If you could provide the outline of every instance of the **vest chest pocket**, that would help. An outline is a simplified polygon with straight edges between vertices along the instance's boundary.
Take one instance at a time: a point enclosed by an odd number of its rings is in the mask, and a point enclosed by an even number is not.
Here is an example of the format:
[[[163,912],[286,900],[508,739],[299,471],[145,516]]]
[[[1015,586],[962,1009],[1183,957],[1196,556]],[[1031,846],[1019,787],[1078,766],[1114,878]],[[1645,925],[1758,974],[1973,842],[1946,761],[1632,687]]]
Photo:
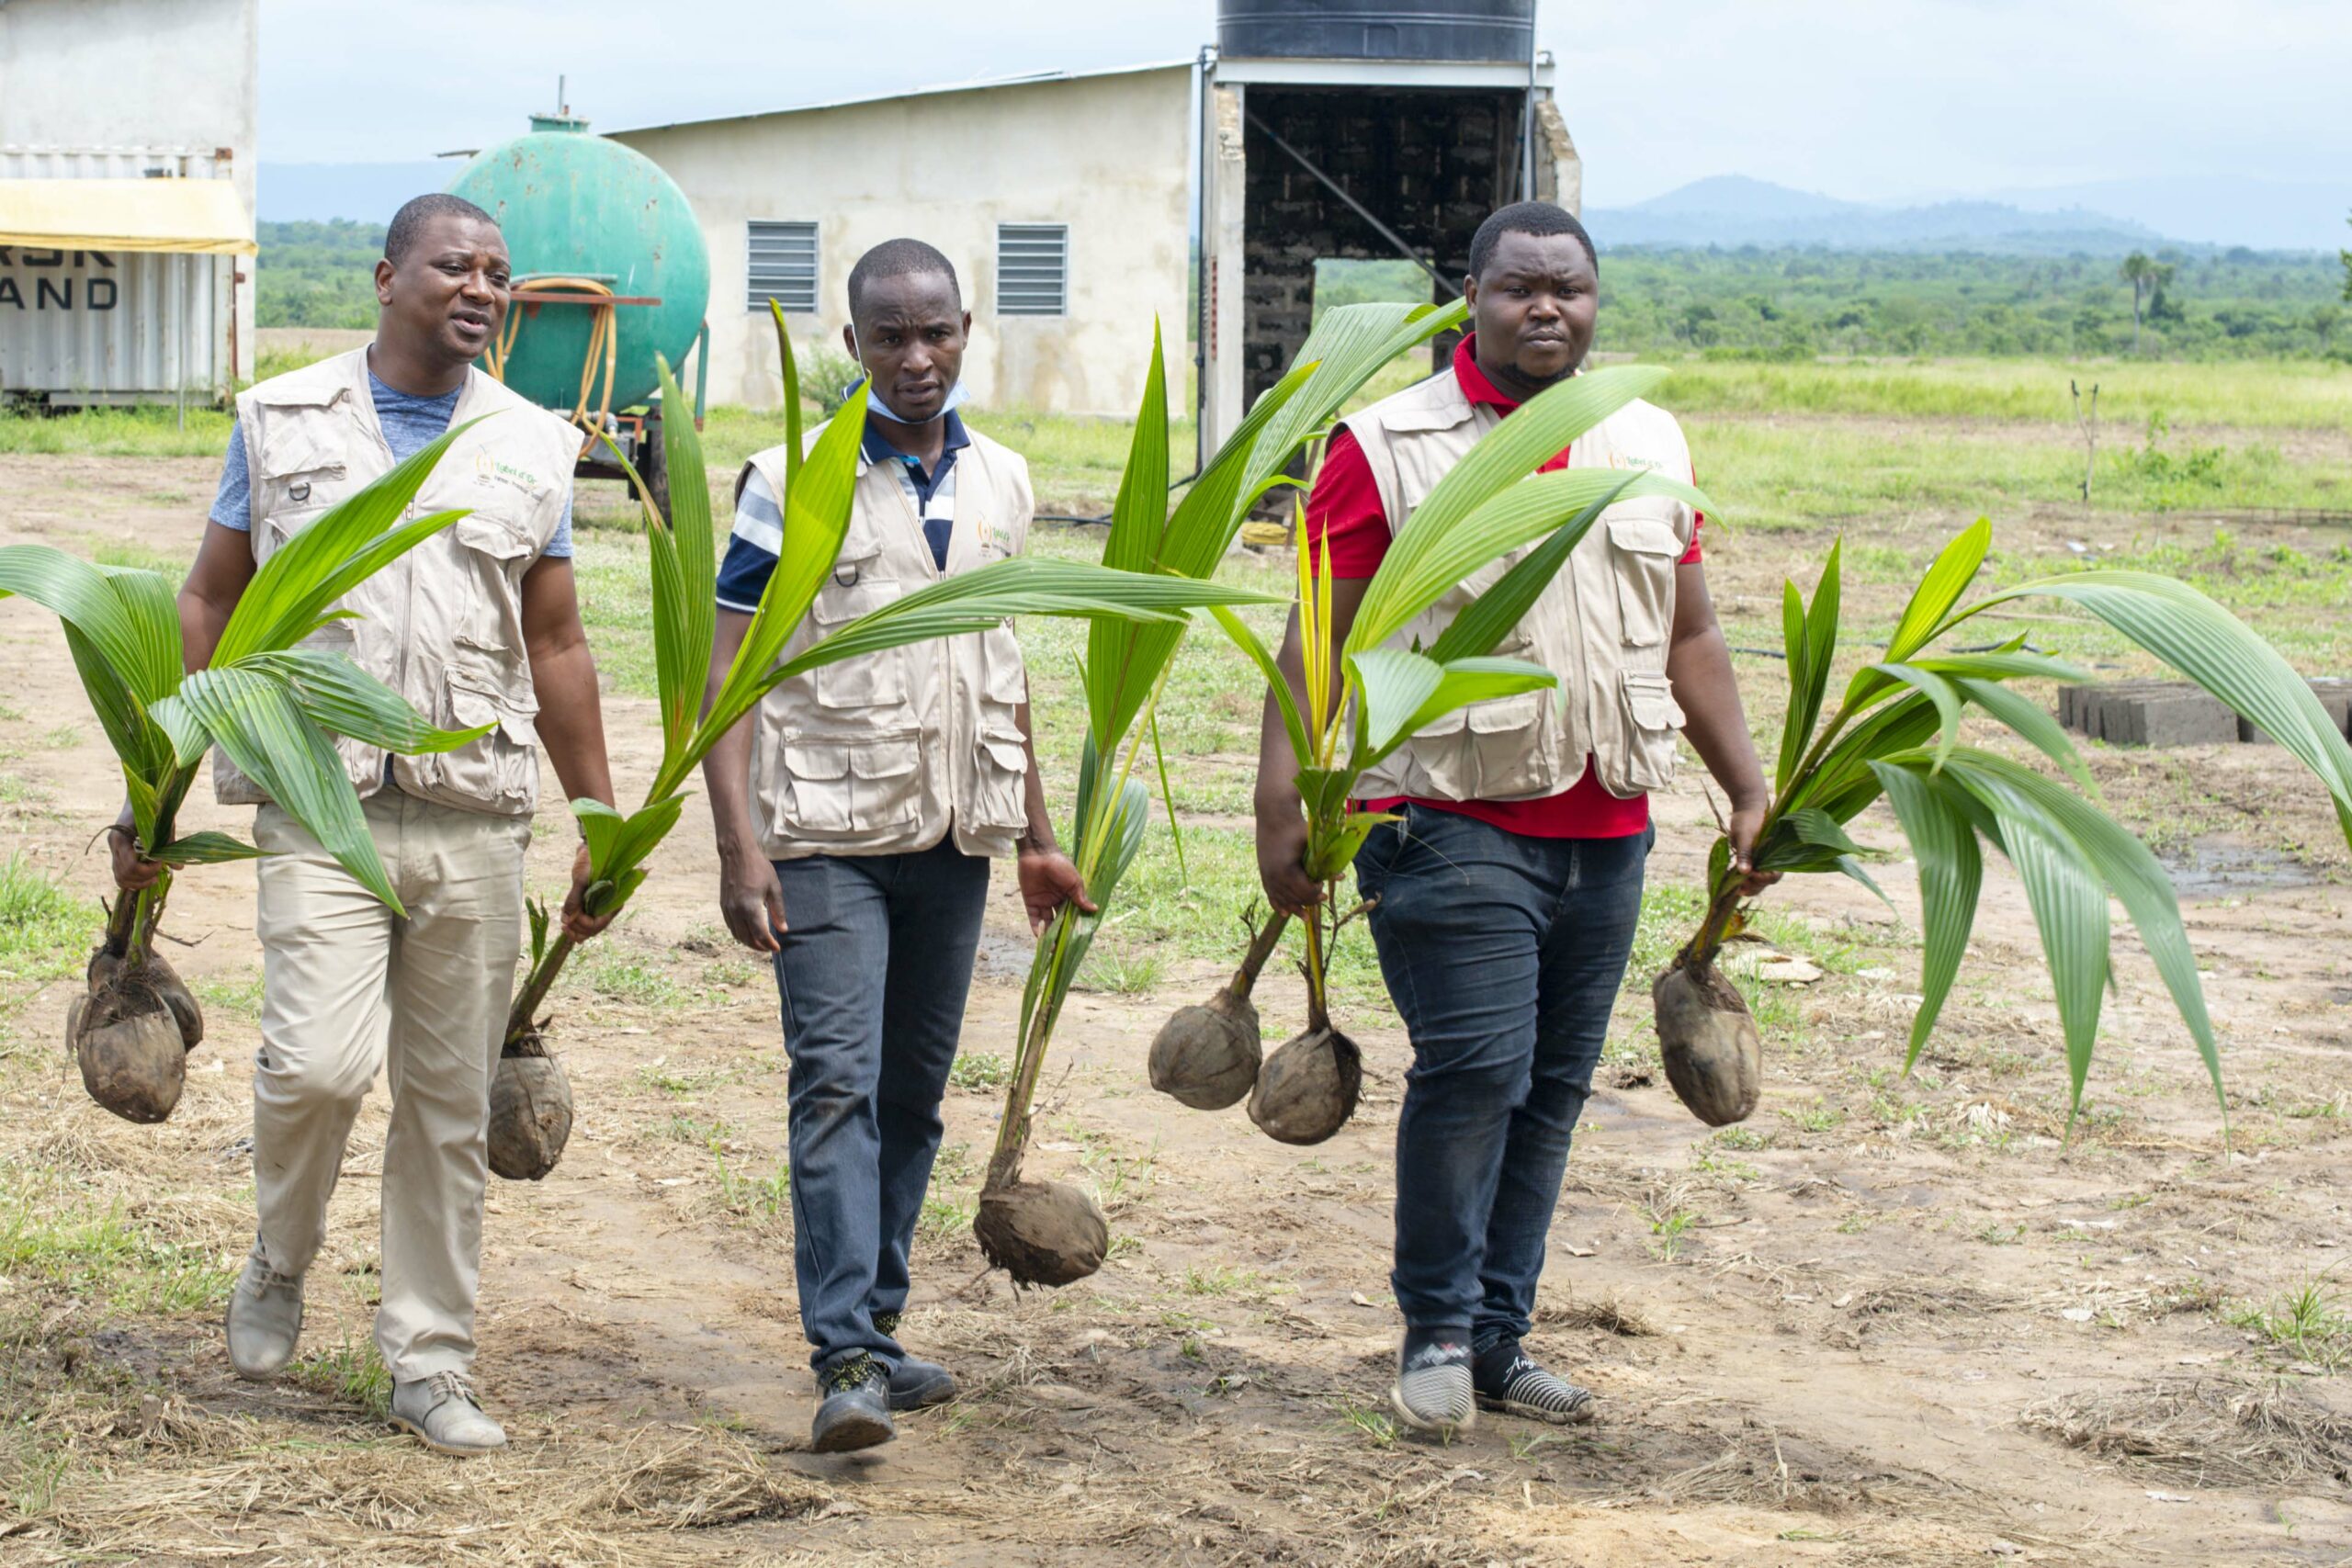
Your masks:
[[[537,541],[526,519],[508,511],[509,502],[502,502],[472,512],[454,524],[450,531],[464,581],[464,593],[458,601],[451,633],[458,645],[485,652],[515,657],[523,647],[520,593],[521,579],[536,559]]]
[[[1623,646],[1645,649],[1664,644],[1671,631],[1674,603],[1674,570],[1685,548],[1673,525],[1674,502],[1646,500],[1612,506],[1607,524],[1611,562],[1616,580]]]
[[[255,562],[264,561],[288,540],[333,508],[344,497],[345,465],[334,463],[267,477],[259,487],[264,506],[264,520],[256,537]]]
[[[909,698],[906,651],[902,647],[854,657],[821,666],[810,672],[811,692],[819,707],[864,713],[869,719],[879,716],[871,711],[902,706]],[[811,605],[810,617],[820,638],[831,635],[844,626],[897,600],[900,592],[898,582],[867,579],[862,575],[848,586],[842,585],[837,577],[827,582]],[[837,575],[856,564],[844,560],[836,562]]]
[[[917,731],[870,739],[789,736],[782,741],[775,815],[794,838],[842,840],[871,836],[913,824],[920,818],[922,761]]]

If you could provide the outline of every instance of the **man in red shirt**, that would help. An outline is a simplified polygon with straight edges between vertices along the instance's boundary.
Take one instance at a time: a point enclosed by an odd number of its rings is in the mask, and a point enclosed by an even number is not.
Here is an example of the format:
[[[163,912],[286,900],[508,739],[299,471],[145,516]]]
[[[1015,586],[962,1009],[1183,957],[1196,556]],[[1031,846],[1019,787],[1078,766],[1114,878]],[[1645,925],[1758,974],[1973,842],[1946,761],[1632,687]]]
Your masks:
[[[1392,1404],[1413,1428],[1443,1433],[1469,1426],[1478,1406],[1558,1423],[1590,1418],[1592,1396],[1544,1369],[1522,1350],[1569,1145],[1631,953],[1652,829],[1645,795],[1671,773],[1678,729],[1730,797],[1733,851],[1746,867],[1769,796],[1701,566],[1698,513],[1674,502],[1644,498],[1611,506],[1499,651],[1552,668],[1561,689],[1476,705],[1422,732],[1359,784],[1363,806],[1398,817],[1373,832],[1354,863],[1385,980],[1415,1049],[1398,1127],[1394,1290],[1407,1325]],[[1396,527],[1482,434],[1581,365],[1594,338],[1598,268],[1590,240],[1573,215],[1544,202],[1499,210],[1477,231],[1464,289],[1475,326],[1446,371],[1354,415],[1335,434],[1308,502],[1308,531],[1332,562],[1334,647],[1342,643]],[[1306,833],[1283,720],[1269,697],[1255,809],[1261,878],[1274,907],[1301,913],[1322,896],[1302,867]],[[1636,401],[1543,466],[1646,467],[1687,478],[1690,454],[1671,416]],[[1442,601],[1422,637],[1492,581],[1490,570]],[[1281,659],[1295,689],[1303,687],[1295,615]]]

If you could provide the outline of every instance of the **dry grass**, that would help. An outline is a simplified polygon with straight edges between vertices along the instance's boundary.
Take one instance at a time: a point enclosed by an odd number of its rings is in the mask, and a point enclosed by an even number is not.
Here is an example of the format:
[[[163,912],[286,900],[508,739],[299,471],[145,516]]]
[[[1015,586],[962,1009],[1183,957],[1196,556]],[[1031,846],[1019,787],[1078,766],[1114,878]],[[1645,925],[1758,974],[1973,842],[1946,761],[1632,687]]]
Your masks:
[[[2260,1486],[2322,1479],[2342,1485],[2352,1481],[2352,1417],[2336,1413],[2280,1381],[2254,1384],[2211,1379],[2145,1383],[2116,1393],[2086,1393],[2047,1400],[2028,1408],[2020,1418],[2025,1427],[2052,1435],[2072,1447],[2198,1486]]]
[[[127,1561],[400,1562],[501,1568],[525,1564],[658,1565],[710,1561],[710,1554],[679,1534],[750,1521],[806,1517],[834,1505],[831,1490],[775,1464],[740,1437],[713,1429],[662,1425],[625,1432],[547,1429],[523,1437],[509,1451],[458,1468],[403,1440],[325,1445],[277,1436],[262,1424],[152,1398],[113,1430],[136,1432],[147,1451],[98,1454],[40,1517],[12,1520],[18,1541],[49,1563],[116,1556]],[[154,1449],[180,1462],[160,1467]]]

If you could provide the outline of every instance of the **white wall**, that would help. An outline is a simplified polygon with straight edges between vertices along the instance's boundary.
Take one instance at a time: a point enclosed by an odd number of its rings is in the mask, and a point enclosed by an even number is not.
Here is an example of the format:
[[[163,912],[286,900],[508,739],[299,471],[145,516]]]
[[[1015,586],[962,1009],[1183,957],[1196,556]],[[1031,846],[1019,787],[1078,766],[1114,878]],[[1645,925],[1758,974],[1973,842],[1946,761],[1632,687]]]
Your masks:
[[[257,135],[258,0],[8,0],[0,6],[0,147],[91,149],[141,148],[229,149],[232,181],[249,216],[254,211]],[[233,375],[250,375],[252,367],[254,258],[240,257],[232,263],[247,278],[235,292],[237,333]]]
[[[789,318],[797,344],[816,339],[839,351],[850,266],[871,245],[901,235],[933,243],[955,262],[975,327],[963,374],[984,408],[1130,416],[1140,400],[1155,311],[1159,319],[1172,413],[1181,412],[1185,349],[1191,73],[1189,65],[950,92],[615,134],[661,164],[684,189],[707,234],[711,265],[711,400],[772,407],[781,395],[773,328],[766,308],[747,309],[747,221],[753,220],[815,220],[819,225],[819,314]],[[1066,222],[1069,228],[1068,315],[999,318],[993,308],[997,223]]]

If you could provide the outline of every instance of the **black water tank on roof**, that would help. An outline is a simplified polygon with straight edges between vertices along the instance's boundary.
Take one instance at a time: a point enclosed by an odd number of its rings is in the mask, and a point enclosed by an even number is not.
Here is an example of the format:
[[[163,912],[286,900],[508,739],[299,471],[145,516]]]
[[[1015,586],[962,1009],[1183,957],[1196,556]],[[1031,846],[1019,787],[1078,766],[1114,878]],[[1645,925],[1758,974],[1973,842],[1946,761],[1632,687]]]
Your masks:
[[[1405,4],[1377,0],[1219,0],[1218,49],[1227,58],[1325,58],[1390,61],[1526,62],[1532,57],[1534,0],[1409,0]]]

